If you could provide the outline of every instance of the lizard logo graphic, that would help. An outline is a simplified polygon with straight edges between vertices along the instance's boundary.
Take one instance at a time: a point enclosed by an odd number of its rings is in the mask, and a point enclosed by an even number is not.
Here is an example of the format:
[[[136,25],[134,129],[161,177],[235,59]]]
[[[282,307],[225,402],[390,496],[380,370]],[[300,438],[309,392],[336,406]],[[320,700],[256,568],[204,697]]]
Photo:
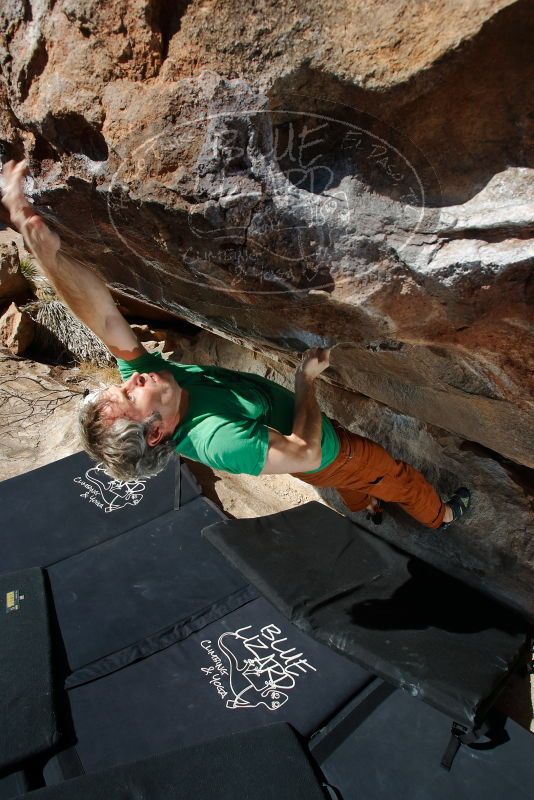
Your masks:
[[[228,674],[232,698],[226,701],[227,708],[232,709],[264,707],[270,711],[275,711],[285,704],[289,698],[288,691],[294,688],[298,677],[310,670],[317,671],[304,657],[302,653],[296,653],[294,647],[287,649],[281,646],[288,638],[281,637],[281,631],[276,625],[268,625],[261,628],[260,633],[253,635],[244,635],[244,631],[250,631],[250,625],[233,632],[227,632],[218,637],[218,647],[227,660],[229,667]]]
[[[81,496],[91,501],[108,513],[123,508],[128,505],[136,506],[143,498],[147,479],[127,481],[116,480],[109,475],[102,464],[98,465],[87,470],[85,474],[85,480],[76,477],[75,482],[82,485],[88,491]]]

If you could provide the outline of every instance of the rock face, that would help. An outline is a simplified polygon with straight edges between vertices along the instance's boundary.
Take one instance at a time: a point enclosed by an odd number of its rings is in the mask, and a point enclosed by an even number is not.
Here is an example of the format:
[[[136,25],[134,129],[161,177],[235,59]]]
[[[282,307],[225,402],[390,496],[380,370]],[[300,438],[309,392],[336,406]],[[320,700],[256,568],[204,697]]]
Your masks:
[[[19,310],[15,303],[11,303],[7,310],[0,318],[0,343],[10,351],[14,355],[21,355],[28,349],[34,338],[34,325],[30,316],[24,310]]]
[[[0,244],[0,302],[6,300],[10,300],[20,295],[26,294],[29,290],[29,286],[28,282],[20,270],[20,264],[18,250],[16,244],[12,242],[10,243]]]
[[[367,431],[386,443],[403,441],[416,462],[428,464],[444,487],[457,475],[479,488],[478,537],[435,542],[435,559],[454,563],[491,588],[499,585],[532,613],[525,589],[534,567],[527,522],[534,464],[532,303],[534,254],[533,7],[530,0],[475,0],[468,4],[430,2],[421,7],[405,0],[249,2],[139,0],[26,2],[7,0],[0,9],[2,84],[0,91],[0,141],[6,156],[29,155],[33,174],[29,187],[38,206],[59,229],[67,249],[100,272],[114,288],[294,367],[299,349],[318,344],[333,345],[332,367],[324,382],[332,386],[331,414],[356,429],[364,416]],[[387,534],[415,547],[403,523]],[[345,392],[362,399],[342,401]]]

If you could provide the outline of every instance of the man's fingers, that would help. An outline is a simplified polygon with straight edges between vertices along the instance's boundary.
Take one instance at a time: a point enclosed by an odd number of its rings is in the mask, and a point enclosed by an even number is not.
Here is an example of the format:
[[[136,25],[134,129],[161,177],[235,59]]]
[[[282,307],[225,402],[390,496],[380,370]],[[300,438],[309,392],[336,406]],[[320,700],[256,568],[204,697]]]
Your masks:
[[[302,362],[299,369],[306,374],[316,377],[329,367],[329,361],[330,349],[317,347],[306,350],[303,356]]]
[[[6,162],[3,166],[1,175],[5,186],[13,181],[22,179],[27,173],[28,167],[27,161],[25,159],[17,163],[13,160]]]
[[[316,358],[321,361],[329,359],[330,352],[330,348],[324,348],[316,347],[314,348],[310,348],[305,351],[303,355],[304,359]]]
[[[16,167],[17,163],[13,160],[10,160],[4,164],[2,171],[2,175],[7,179],[11,178]]]
[[[1,188],[5,189],[8,182],[11,176],[13,168],[15,162],[11,160],[5,163],[2,168],[1,175]]]
[[[17,182],[21,184],[28,171],[27,160],[23,160],[17,163],[16,163],[12,170],[11,177],[11,182]]]

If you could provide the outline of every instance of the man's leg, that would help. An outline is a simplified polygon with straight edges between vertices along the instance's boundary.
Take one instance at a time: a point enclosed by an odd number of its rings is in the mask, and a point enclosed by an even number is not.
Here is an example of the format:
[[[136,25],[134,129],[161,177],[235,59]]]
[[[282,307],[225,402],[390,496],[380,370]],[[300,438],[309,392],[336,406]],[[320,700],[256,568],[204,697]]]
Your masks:
[[[393,469],[384,476],[382,480],[369,488],[374,496],[385,501],[396,502],[410,515],[427,527],[434,529],[439,527],[443,521],[446,510],[445,505],[435,490],[426,480],[421,473],[407,463],[397,460]]]
[[[337,421],[332,421],[340,440],[340,453],[332,464],[320,471],[311,474],[301,473],[292,473],[297,477],[309,484],[319,487],[333,487],[337,490],[350,511],[359,511],[369,507],[373,497],[392,502],[397,502],[412,516],[426,526],[437,529],[442,522],[447,508],[433,488],[417,470],[404,462],[394,460],[383,447],[342,427]]]
[[[335,487],[349,510],[354,511],[354,512],[366,509],[371,510],[371,506],[373,505],[373,499],[366,493],[356,489]]]
[[[357,502],[355,507],[349,503],[351,495],[354,491],[390,502],[396,502],[409,514],[424,525],[434,529],[440,527],[447,508],[435,490],[417,469],[404,462],[393,459],[384,448],[368,439],[346,431],[351,447],[351,457],[346,466],[351,465],[351,475],[344,474],[342,484],[337,488],[351,511],[361,510],[364,506]]]

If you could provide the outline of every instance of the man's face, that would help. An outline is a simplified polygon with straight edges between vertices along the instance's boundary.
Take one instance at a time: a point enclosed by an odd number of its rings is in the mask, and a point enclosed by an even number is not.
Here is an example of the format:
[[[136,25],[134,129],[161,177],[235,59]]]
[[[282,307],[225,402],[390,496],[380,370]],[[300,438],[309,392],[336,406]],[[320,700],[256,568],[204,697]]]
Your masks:
[[[182,390],[170,372],[165,371],[154,373],[133,373],[131,377],[120,386],[113,386],[106,390],[105,396],[110,402],[104,412],[106,418],[111,421],[125,417],[137,421],[143,421],[149,417],[155,412],[160,412],[165,428],[170,428],[169,435],[173,432],[176,425]]]

